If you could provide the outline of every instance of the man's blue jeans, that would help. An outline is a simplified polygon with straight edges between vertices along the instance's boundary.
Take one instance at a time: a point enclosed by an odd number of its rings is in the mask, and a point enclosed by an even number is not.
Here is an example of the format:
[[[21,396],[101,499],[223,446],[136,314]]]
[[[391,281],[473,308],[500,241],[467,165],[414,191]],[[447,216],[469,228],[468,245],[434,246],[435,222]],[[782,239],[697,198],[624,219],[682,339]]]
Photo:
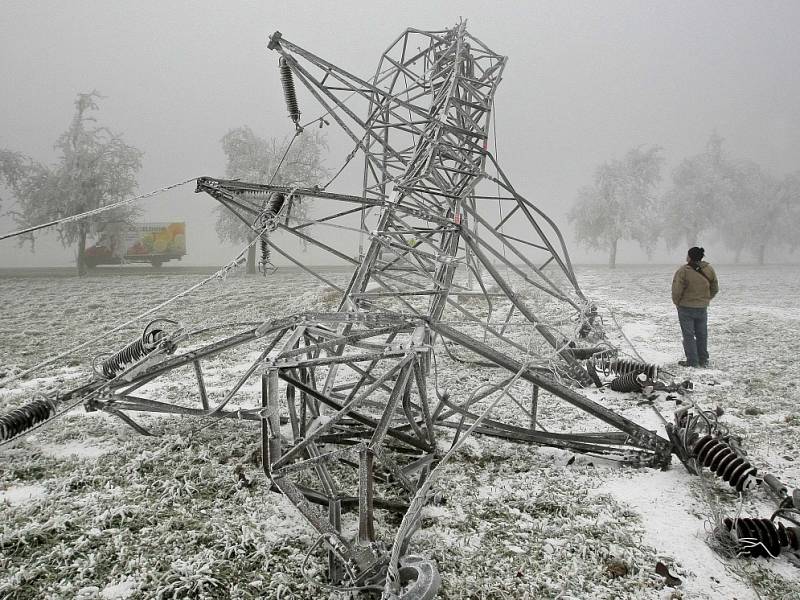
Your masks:
[[[696,366],[707,363],[709,357],[707,349],[707,308],[701,308],[683,307],[679,306],[677,310],[683,337],[683,345],[686,358],[687,364],[691,366]]]

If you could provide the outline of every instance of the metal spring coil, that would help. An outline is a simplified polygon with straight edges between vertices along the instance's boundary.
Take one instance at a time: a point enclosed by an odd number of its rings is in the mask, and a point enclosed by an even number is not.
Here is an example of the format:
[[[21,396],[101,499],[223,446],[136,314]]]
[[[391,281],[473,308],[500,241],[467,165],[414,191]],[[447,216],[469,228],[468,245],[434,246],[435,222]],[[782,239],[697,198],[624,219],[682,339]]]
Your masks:
[[[596,368],[606,373],[613,372],[621,376],[633,373],[637,374],[644,373],[649,379],[656,380],[658,377],[658,365],[636,361],[628,359],[618,359],[608,356],[600,355],[593,360]]]
[[[262,206],[262,212],[256,220],[254,226],[262,231],[260,238],[261,259],[259,262],[259,270],[265,274],[274,268],[271,262],[271,251],[268,242],[269,238],[268,231],[274,231],[277,227],[277,223],[275,218],[283,208],[286,201],[286,195],[279,192],[275,192],[269,195],[267,200]]]
[[[0,441],[7,441],[19,435],[41,423],[55,416],[56,408],[56,403],[50,399],[42,397],[34,400],[23,406],[15,409],[4,415],[0,416]]]
[[[611,361],[610,369],[620,375],[625,375],[633,373],[644,373],[649,379],[657,379],[658,375],[658,366],[654,364],[635,361],[628,359],[618,359]]]
[[[254,225],[258,230],[276,231],[278,223],[276,218],[284,206],[286,199],[286,195],[279,192],[273,192],[262,205],[262,211],[255,221]]]
[[[129,365],[139,360],[154,350],[161,339],[165,336],[165,332],[160,329],[153,329],[145,332],[141,338],[129,344],[119,351],[101,362],[101,368],[103,376],[109,379],[114,377]]]
[[[281,57],[279,60],[279,67],[281,84],[283,89],[286,104],[291,120],[297,125],[300,119],[300,115],[291,68],[285,58]]]
[[[286,195],[280,192],[276,192],[271,194],[266,204],[265,211],[269,217],[273,217],[277,215],[281,210],[284,204],[286,199]]]
[[[800,529],[796,527],[786,527],[781,523],[776,523],[768,519],[752,518],[725,518],[723,522],[727,531],[734,535],[740,553],[745,553],[755,558],[762,557],[777,557],[783,548],[790,548],[796,550],[800,548]]]
[[[620,376],[611,381],[610,388],[615,391],[622,392],[627,392],[640,391],[650,381],[646,374],[639,372],[632,372]]]
[[[263,271],[267,266],[271,264],[270,259],[271,254],[269,245],[268,244],[268,237],[266,233],[263,233],[260,238],[261,258],[259,262],[259,266]]]
[[[693,452],[699,463],[708,468],[738,491],[742,492],[754,488],[757,483],[756,477],[757,469],[746,460],[735,453],[729,445],[707,434],[694,445]]]

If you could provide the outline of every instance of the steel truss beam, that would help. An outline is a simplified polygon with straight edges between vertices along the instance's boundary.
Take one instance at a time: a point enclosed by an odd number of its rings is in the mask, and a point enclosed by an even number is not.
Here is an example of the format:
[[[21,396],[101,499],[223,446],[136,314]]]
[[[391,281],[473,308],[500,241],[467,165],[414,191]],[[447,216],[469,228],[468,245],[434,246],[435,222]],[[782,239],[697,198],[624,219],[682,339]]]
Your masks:
[[[532,387],[531,407],[527,410],[511,391],[506,391],[524,417],[511,423],[487,417],[476,433],[663,466],[669,463],[670,443],[592,400],[561,381],[586,387],[593,379],[576,354],[576,339],[552,324],[552,314],[581,326],[594,327],[592,307],[581,291],[562,237],[554,223],[534,204],[517,193],[489,149],[492,109],[506,60],[467,32],[465,23],[438,32],[407,29],[385,51],[371,80],[359,77],[274,33],[268,45],[363,154],[362,195],[337,194],[320,188],[293,188],[203,177],[197,180],[197,192],[206,192],[230,210],[279,254],[342,295],[337,311],[300,314],[276,320],[170,357],[157,352],[109,380],[98,379],[60,396],[59,400],[85,398],[87,409],[108,411],[143,433],[150,433],[130,417],[129,412],[154,412],[255,422],[261,426],[263,468],[273,487],[288,498],[319,535],[328,551],[328,579],[351,587],[385,585],[385,598],[397,598],[403,583],[396,555],[403,555],[415,528],[405,526],[394,541],[377,539],[375,528],[376,508],[403,511],[421,504],[418,495],[439,458],[436,434],[479,418],[475,406],[518,378]],[[496,365],[501,382],[460,403],[427,383],[437,337],[480,359],[469,364]],[[546,431],[537,412],[539,389],[613,430],[595,433]],[[336,261],[353,265],[353,274],[343,288],[269,239],[276,230],[318,247]],[[204,383],[203,361],[224,355],[233,363],[241,345],[256,345],[260,353],[222,395],[210,394]],[[144,397],[150,381],[184,367],[198,387],[193,406]],[[404,598],[432,599],[438,580],[433,562],[402,560],[418,579]],[[313,198],[313,219],[298,223],[290,212],[293,197]],[[275,193],[289,199],[288,209],[277,215],[266,215],[267,200]],[[350,509],[356,512],[358,534],[352,540],[342,532]],[[325,227],[352,232],[332,239],[317,233]],[[260,402],[255,401],[252,382],[260,380]],[[353,246],[353,232],[359,236],[358,251]]]
[[[425,381],[435,334],[511,373],[522,369],[522,379],[610,426],[615,432],[592,434],[537,431],[535,409],[529,411],[530,429],[487,419],[479,433],[604,455],[615,454],[628,461],[664,465],[669,461],[669,443],[551,378],[541,366],[524,369],[512,356],[531,347],[519,334],[520,326],[536,333],[562,362],[561,374],[583,386],[591,384],[590,374],[573,354],[574,341],[552,328],[517,290],[521,282],[548,296],[582,321],[591,308],[579,287],[563,239],[555,224],[530,202],[518,194],[487,147],[494,95],[507,60],[467,33],[463,23],[450,30],[431,32],[408,29],[386,50],[371,81],[359,77],[285,39],[277,32],[269,43],[303,85],[364,154],[363,195],[356,197],[314,189],[291,189],[204,178],[198,181],[198,189],[257,218],[264,206],[256,202],[246,203],[245,194],[295,193],[315,200],[315,219],[280,228],[356,266],[338,307],[341,313],[371,314],[377,311],[413,316],[416,323],[414,353],[356,354],[349,336],[355,324],[342,321],[323,344],[297,345],[290,356],[272,358],[270,391],[282,380],[292,399],[287,405],[288,414],[334,412],[313,438],[343,444],[352,467],[358,454],[359,530],[356,545],[373,544],[371,499],[373,495],[375,452],[391,439],[394,450],[419,461],[435,448],[434,423],[455,427],[450,415],[473,421],[478,415],[446,398],[430,407]],[[351,249],[335,248],[302,232],[314,226],[342,226],[355,211],[345,206],[360,205],[362,241],[355,261]],[[309,454],[314,443],[303,437],[282,454],[272,431],[274,463],[286,469],[291,460],[302,460],[311,467],[343,462],[343,453]],[[374,567],[375,555],[361,564],[346,540],[330,541],[331,575],[347,572],[352,582]],[[455,308],[468,325],[460,329],[444,324],[445,308]],[[493,202],[512,202],[511,210],[493,227]],[[464,265],[479,289],[457,283],[455,272]],[[338,513],[325,523],[309,518],[322,535],[339,521]],[[360,116],[347,104],[353,97],[366,103],[366,116]],[[500,330],[493,325],[492,312],[500,307],[507,314]],[[497,193],[475,191],[481,182],[495,182]],[[360,408],[371,402],[381,415],[366,416]],[[494,339],[492,346],[475,338],[475,328]],[[523,226],[523,231],[505,232],[510,225]],[[304,399],[299,408],[293,405],[294,398]],[[548,265],[556,268],[556,273],[544,273]],[[495,174],[486,172],[487,159]]]

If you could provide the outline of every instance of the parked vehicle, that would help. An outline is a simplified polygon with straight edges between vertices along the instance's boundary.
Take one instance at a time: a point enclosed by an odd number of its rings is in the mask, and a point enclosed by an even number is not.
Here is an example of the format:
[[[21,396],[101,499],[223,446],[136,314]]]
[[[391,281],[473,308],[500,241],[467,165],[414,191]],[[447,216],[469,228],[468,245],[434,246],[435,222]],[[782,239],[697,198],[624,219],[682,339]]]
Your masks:
[[[102,231],[96,244],[85,250],[85,263],[91,268],[100,265],[135,263],[149,263],[157,269],[164,263],[174,259],[181,260],[186,253],[185,233],[186,227],[184,222],[174,222],[172,223],[139,223],[127,228]]]

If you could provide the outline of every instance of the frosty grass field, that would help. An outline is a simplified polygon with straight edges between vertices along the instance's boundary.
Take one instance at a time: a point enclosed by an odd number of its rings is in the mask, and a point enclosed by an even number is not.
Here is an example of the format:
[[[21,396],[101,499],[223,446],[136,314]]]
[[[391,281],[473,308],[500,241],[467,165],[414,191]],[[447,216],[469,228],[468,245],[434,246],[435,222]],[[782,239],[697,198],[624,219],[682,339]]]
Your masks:
[[[329,592],[302,577],[300,567],[315,537],[287,500],[269,491],[259,464],[257,424],[231,421],[207,423],[186,418],[143,415],[139,419],[159,436],[142,437],[108,415],[77,410],[0,452],[0,598],[328,598]],[[428,507],[411,550],[435,558],[443,577],[440,598],[738,598],[800,599],[800,570],[783,555],[775,560],[727,559],[715,554],[706,543],[713,503],[722,514],[769,517],[775,504],[759,490],[740,501],[727,485],[710,479],[706,489],[675,458],[670,471],[624,468],[610,462],[559,451],[477,437],[470,440],[436,486],[444,501]],[[696,384],[693,398],[706,408],[722,407],[722,422],[744,438],[743,445],[762,474],[771,472],[793,487],[800,485],[800,359],[800,266],[747,267],[717,265],[722,291],[709,312],[711,369],[695,371],[676,367],[682,356],[676,314],[668,296],[673,266],[577,268],[585,294],[602,305],[610,338],[623,347],[609,310],[645,359],[663,364],[679,380],[690,376]],[[7,376],[102,333],[207,276],[208,270],[102,270],[82,280],[57,272],[0,273],[0,377]],[[258,321],[303,310],[333,308],[334,297],[299,271],[283,269],[269,278],[236,276],[213,282],[160,312],[194,329],[221,323]],[[0,389],[1,412],[28,401],[35,392],[77,385],[88,375],[91,358],[102,349],[116,349],[141,332],[145,320],[95,348],[83,350],[54,367]],[[587,392],[595,399],[653,429],[663,430],[654,412],[633,395],[597,390]],[[212,398],[256,353],[249,347],[238,362],[210,361],[206,382]],[[174,400],[193,392],[177,375],[145,390],[150,397]],[[473,388],[493,372],[473,369],[454,387]],[[669,589],[654,568],[660,560],[684,583]],[[670,420],[676,404],[661,395],[654,405]],[[377,529],[386,539],[397,523],[383,515]],[[257,397],[258,382],[244,388],[243,399],[252,402]],[[309,562],[312,573],[325,567],[316,553]],[[440,376],[444,381],[453,364],[441,358]],[[439,430],[442,449],[448,447],[452,431]],[[348,272],[332,269],[327,275],[342,282]]]

